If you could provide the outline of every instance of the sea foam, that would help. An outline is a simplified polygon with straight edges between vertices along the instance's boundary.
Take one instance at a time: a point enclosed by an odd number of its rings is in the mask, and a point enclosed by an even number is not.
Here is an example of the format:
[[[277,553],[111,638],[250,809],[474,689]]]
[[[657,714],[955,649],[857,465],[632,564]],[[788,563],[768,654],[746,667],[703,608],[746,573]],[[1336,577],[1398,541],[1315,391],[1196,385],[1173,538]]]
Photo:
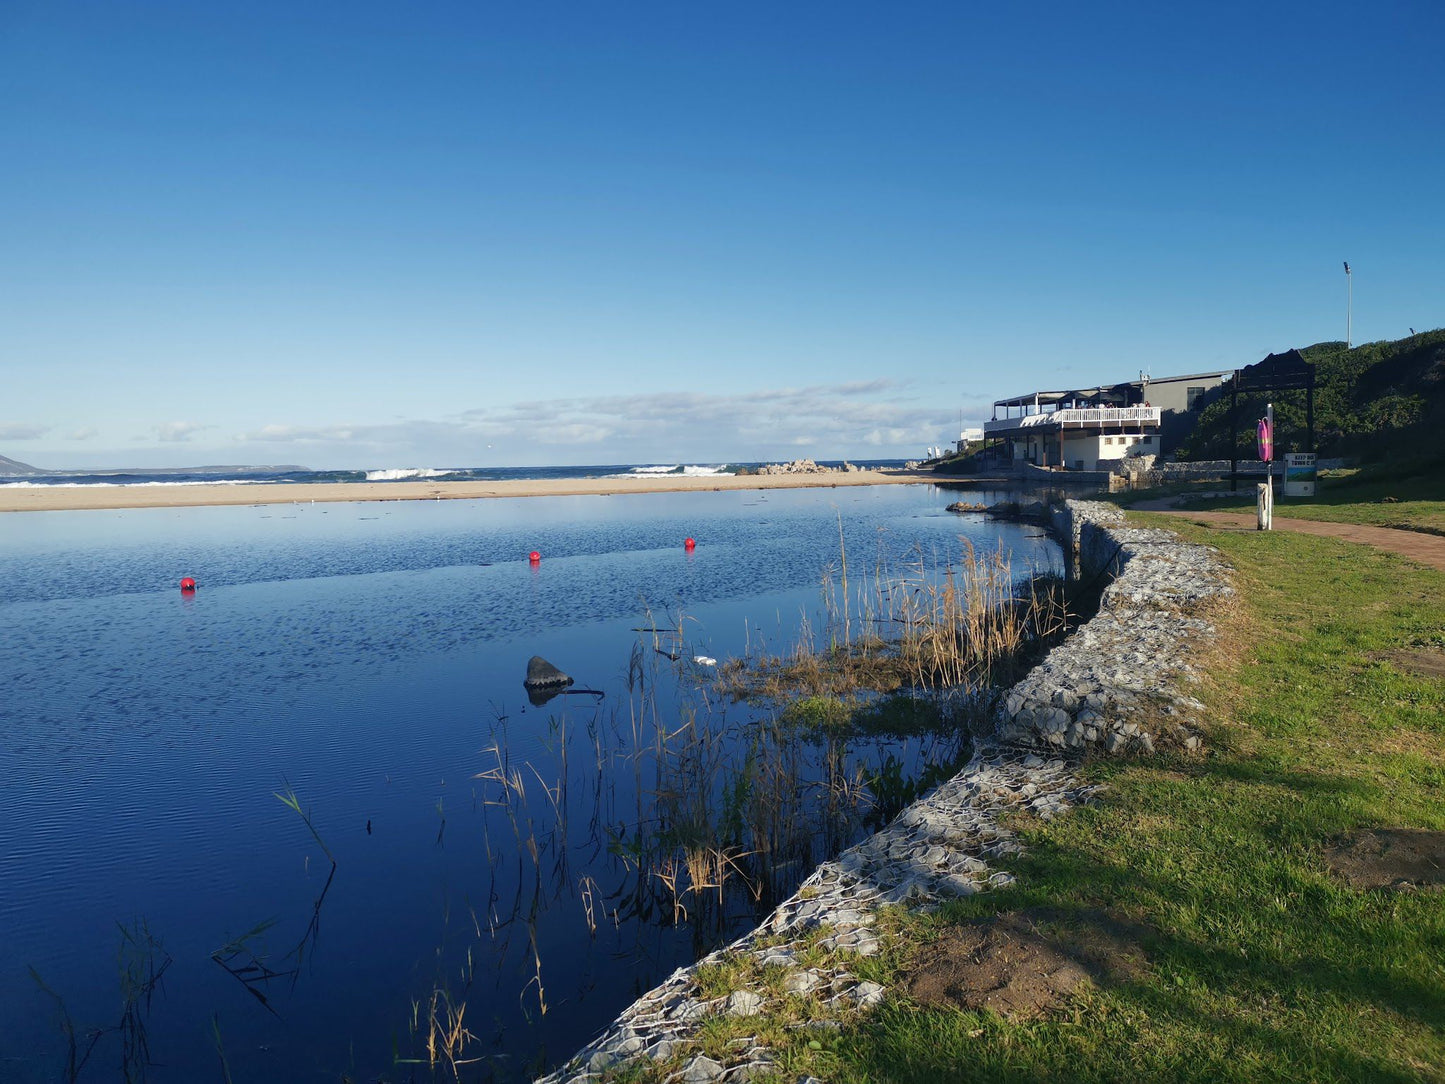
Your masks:
[[[429,468],[397,468],[366,471],[365,480],[369,482],[435,478],[447,476],[459,472],[455,470],[440,470]]]
[[[732,473],[727,470],[728,463],[717,466],[673,464],[674,465],[656,465],[636,467],[627,472],[612,475],[609,477],[628,478],[708,477],[717,476]]]

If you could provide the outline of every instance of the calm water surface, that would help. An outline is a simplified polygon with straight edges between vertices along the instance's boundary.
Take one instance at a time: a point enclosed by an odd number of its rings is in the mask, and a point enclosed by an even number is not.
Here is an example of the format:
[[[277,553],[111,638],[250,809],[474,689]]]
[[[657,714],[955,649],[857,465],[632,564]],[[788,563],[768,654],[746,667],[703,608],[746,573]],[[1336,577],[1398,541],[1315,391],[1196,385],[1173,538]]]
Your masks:
[[[840,512],[851,572],[912,559],[937,567],[957,558],[960,538],[1012,552],[1016,572],[1057,567],[1058,549],[1037,530],[943,511],[957,495],[926,485],[850,489],[23,514],[0,518],[0,645],[0,1081],[65,1080],[67,1016],[86,1048],[86,1031],[120,1024],[125,988],[120,963],[167,968],[148,1006],[136,1006],[155,1081],[221,1080],[221,1053],[235,1081],[429,1080],[417,1058],[435,990],[466,1006],[477,1078],[517,1079],[569,1055],[640,991],[753,922],[754,914],[860,826],[845,818],[799,852],[776,856],[759,901],[743,891],[676,901],[641,854],[648,840],[681,838],[677,804],[660,811],[659,791],[716,804],[719,758],[750,749],[758,712],[709,694],[712,671],[687,660],[788,647],[805,612],[820,626],[821,578],[838,561]],[[893,756],[911,773],[957,752],[950,737],[877,735],[801,746],[788,756],[798,818],[823,808],[826,781],[854,779]],[[604,697],[568,696],[530,706],[520,682],[530,655],[542,654]],[[104,1032],[78,1079],[123,1079],[125,1034]],[[716,739],[693,759],[658,753],[659,738],[693,719]],[[658,641],[684,658],[673,665],[638,627],[675,625],[682,614],[686,642]],[[314,827],[276,798],[292,789]],[[191,598],[174,586],[186,574],[202,585]]]

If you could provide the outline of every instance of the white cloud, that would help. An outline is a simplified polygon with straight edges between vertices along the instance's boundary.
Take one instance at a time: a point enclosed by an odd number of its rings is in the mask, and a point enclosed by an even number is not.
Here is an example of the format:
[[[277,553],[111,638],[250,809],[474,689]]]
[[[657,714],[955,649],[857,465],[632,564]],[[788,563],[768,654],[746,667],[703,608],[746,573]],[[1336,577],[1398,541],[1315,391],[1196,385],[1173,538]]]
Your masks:
[[[357,439],[353,427],[339,426],[307,427],[282,425],[267,425],[253,432],[237,434],[236,439],[242,441],[295,443],[325,443],[329,442],[346,443]]]
[[[91,440],[100,433],[96,427],[82,427],[71,432],[66,435],[66,439],[77,441]]]
[[[906,386],[890,379],[840,384],[788,387],[733,393],[666,391],[606,396],[541,399],[465,410],[443,419],[415,419],[363,424],[306,425],[272,424],[235,435],[238,442],[291,445],[355,463],[365,460],[381,465],[422,462],[438,465],[473,465],[485,462],[532,464],[561,461],[582,462],[712,461],[730,457],[764,459],[805,454],[821,457],[844,456],[867,448],[880,457],[917,455],[928,444],[947,439],[957,422],[956,405],[906,395]]]
[[[198,423],[182,421],[174,421],[156,424],[152,428],[155,438],[163,442],[183,442],[188,441],[197,433],[213,427]]]
[[[38,439],[50,431],[50,426],[16,422],[0,422],[0,439],[9,440],[25,440]]]

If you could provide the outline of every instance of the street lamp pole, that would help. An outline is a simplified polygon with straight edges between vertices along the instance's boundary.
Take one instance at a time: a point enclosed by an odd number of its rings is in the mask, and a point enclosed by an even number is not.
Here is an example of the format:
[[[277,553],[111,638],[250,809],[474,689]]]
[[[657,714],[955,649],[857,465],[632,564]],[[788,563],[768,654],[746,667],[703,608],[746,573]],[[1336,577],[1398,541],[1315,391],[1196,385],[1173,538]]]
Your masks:
[[[1344,263],[1344,269],[1347,279],[1347,349],[1352,348],[1352,275],[1350,266],[1346,260]]]

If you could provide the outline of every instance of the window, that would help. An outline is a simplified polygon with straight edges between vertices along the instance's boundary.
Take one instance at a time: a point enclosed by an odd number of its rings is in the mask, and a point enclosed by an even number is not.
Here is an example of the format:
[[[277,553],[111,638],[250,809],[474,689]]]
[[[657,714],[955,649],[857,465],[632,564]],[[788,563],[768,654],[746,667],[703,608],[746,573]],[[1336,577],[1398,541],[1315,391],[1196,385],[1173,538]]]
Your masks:
[[[1204,395],[1206,390],[1204,387],[1188,387],[1186,391],[1187,401],[1186,409],[1191,411],[1195,409]]]

